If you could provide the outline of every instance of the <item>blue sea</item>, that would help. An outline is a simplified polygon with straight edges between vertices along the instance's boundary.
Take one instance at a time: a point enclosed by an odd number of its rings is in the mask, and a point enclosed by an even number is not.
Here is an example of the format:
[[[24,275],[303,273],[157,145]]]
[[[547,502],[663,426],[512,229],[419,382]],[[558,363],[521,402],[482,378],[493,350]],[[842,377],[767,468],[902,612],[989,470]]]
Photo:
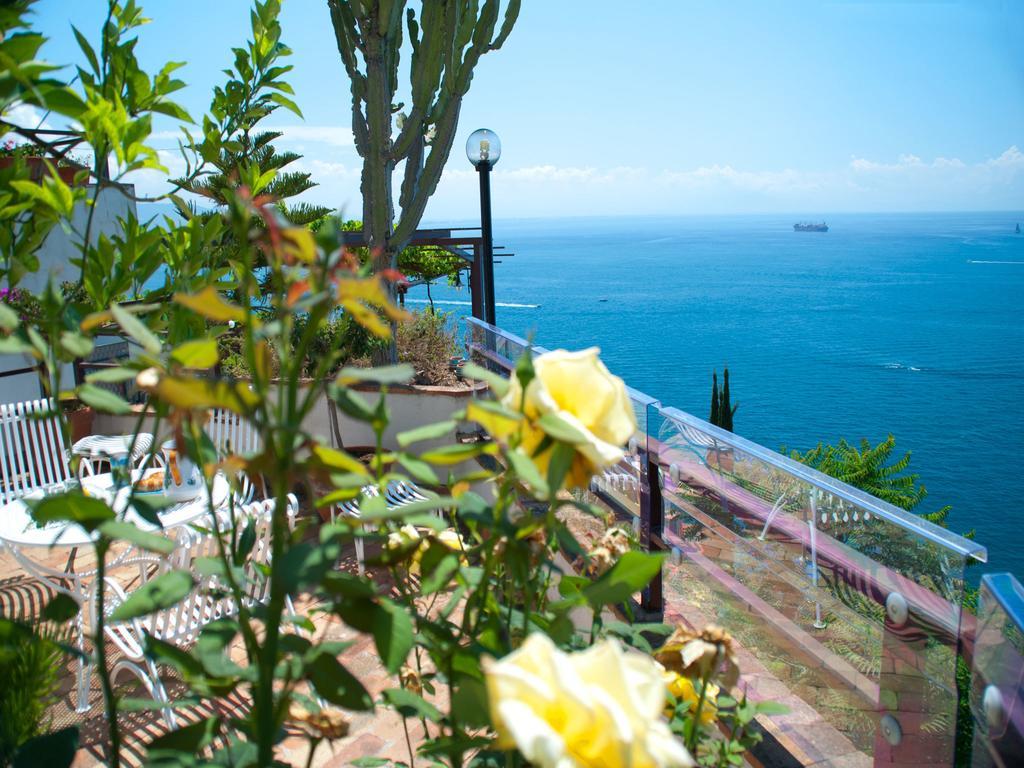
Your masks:
[[[599,345],[607,365],[634,387],[673,406],[707,418],[713,371],[729,367],[737,433],[771,448],[807,449],[822,441],[870,439],[875,444],[893,432],[899,451],[912,450],[912,466],[930,493],[918,512],[953,505],[948,527],[960,533],[975,528],[978,541],[989,548],[989,570],[1007,570],[1024,577],[1024,406],[1024,236],[1012,232],[1024,213],[828,215],[829,233],[796,233],[788,216],[568,219],[497,221],[494,241],[507,247],[496,268],[497,324],[549,348]],[[468,290],[435,285],[431,292],[440,309],[467,315]],[[424,301],[424,288],[416,288],[409,298]]]

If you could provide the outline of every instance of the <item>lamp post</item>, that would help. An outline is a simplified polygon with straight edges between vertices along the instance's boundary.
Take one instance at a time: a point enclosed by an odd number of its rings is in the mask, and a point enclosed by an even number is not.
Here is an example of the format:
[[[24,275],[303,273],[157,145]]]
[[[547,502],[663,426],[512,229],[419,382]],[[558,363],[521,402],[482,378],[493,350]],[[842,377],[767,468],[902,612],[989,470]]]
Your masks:
[[[497,135],[489,129],[478,129],[472,133],[467,141],[466,152],[469,160],[479,173],[480,185],[482,255],[483,266],[483,285],[485,301],[485,321],[496,326],[493,267],[493,241],[491,223],[491,211],[489,173],[500,157],[501,145]]]

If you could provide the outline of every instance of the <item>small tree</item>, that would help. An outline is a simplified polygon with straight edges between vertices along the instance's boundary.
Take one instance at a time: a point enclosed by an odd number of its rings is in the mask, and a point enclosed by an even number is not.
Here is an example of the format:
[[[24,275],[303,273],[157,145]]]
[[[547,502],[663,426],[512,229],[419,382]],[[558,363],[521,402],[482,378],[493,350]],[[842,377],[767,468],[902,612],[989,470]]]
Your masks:
[[[711,401],[711,409],[709,421],[713,426],[720,426],[720,405],[717,375],[717,370],[713,374],[713,385]]]
[[[733,417],[739,405],[731,405],[729,383],[729,372],[726,366],[723,376],[723,387],[720,406],[720,426],[724,429],[731,432],[733,431]]]
[[[719,394],[717,371],[713,372],[713,384],[711,406],[711,412],[709,422],[713,425],[728,431],[733,431],[733,417],[739,405],[732,405],[730,401],[729,382],[729,373],[727,367],[724,371],[723,386]]]

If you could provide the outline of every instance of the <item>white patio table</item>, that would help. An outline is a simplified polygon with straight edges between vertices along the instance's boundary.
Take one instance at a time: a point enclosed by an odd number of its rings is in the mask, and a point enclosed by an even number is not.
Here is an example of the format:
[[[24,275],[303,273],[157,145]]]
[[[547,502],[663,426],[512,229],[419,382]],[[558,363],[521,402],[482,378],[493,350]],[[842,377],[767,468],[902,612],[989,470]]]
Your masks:
[[[28,573],[58,592],[71,596],[83,608],[76,618],[76,646],[85,651],[85,609],[96,572],[95,568],[77,572],[74,567],[78,547],[91,546],[95,538],[77,524],[60,521],[39,528],[32,518],[25,500],[43,499],[45,490],[38,490],[0,507],[0,549],[6,549]],[[108,473],[81,478],[81,485],[87,495],[105,500],[120,518],[148,531],[160,531],[158,527],[146,520],[129,504],[130,488],[115,490],[113,476]],[[194,498],[177,502],[158,511],[158,516],[164,530],[193,523],[211,509],[206,488],[202,485],[199,494]],[[137,554],[132,546],[128,546],[107,562],[107,569],[139,562],[141,568],[154,562],[154,556]],[[76,711],[83,712],[89,710],[88,695],[89,664],[79,658]],[[228,501],[229,483],[221,474],[216,474],[212,489],[213,509],[218,510]],[[56,547],[69,549],[65,570],[59,570],[43,562],[46,553]],[[142,475],[159,470],[135,471],[132,478],[137,481]],[[52,493],[62,492],[64,488],[55,486],[47,489]]]

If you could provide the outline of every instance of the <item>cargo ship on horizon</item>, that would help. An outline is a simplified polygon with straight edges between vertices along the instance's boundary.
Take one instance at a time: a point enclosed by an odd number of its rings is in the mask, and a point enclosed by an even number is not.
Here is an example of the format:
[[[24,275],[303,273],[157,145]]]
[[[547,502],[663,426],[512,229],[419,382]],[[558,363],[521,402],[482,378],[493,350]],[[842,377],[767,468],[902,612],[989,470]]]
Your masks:
[[[828,232],[829,228],[826,222],[817,223],[803,222],[801,223],[796,223],[793,225],[794,231],[801,232]]]

